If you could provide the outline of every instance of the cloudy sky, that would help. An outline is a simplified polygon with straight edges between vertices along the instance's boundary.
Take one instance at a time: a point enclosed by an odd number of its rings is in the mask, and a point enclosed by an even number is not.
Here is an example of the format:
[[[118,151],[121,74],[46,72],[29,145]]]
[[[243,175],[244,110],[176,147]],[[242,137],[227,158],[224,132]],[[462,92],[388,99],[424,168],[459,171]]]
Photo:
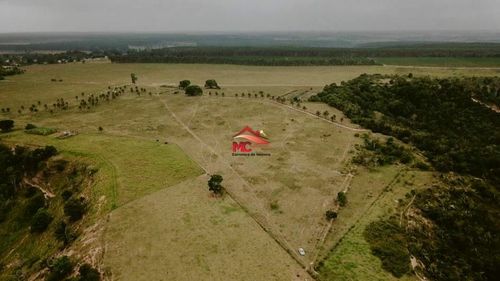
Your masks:
[[[187,31],[328,31],[413,30],[481,30],[500,31],[500,0],[0,0],[0,32],[51,31],[135,31],[164,32]]]

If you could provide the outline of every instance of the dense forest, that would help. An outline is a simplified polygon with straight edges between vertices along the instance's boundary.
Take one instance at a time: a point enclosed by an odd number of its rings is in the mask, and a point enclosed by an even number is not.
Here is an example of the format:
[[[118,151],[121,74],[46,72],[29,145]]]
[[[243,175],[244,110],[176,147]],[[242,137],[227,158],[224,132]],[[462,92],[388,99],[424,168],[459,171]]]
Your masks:
[[[372,65],[376,64],[374,60],[364,57],[358,56],[349,52],[333,49],[309,48],[263,48],[241,47],[180,47],[176,48],[168,48],[138,51],[130,51],[125,54],[108,54],[109,58],[114,62],[127,63],[200,63],[254,65],[281,65],[285,66],[300,65]]]
[[[377,57],[500,57],[500,44],[486,43],[479,44],[455,43],[436,43],[432,44],[420,44],[408,46],[351,48],[325,48],[303,47],[212,47],[208,46],[202,47],[177,47],[156,49],[136,50],[130,50],[127,52],[109,51],[105,52],[113,62],[126,63],[205,63],[232,64],[267,65],[375,65]]]
[[[284,66],[305,65],[378,65],[377,58],[395,57],[400,58],[488,58],[500,58],[500,43],[415,43],[413,44],[385,45],[369,44],[364,47],[338,48],[287,46],[256,46],[252,47],[232,46],[198,46],[138,47],[131,46],[115,48],[107,45],[103,48],[77,49],[81,51],[70,50],[63,52],[52,51],[47,53],[37,52],[36,48],[32,50],[16,51],[11,54],[0,55],[0,61],[3,63],[7,61],[21,65],[34,64],[46,64],[83,61],[90,58],[97,58],[108,56],[113,62],[122,63],[191,63],[224,64]],[[57,43],[52,43],[56,45],[52,50],[66,49],[56,47]]]
[[[439,79],[425,77],[413,78],[401,76],[387,77],[376,75],[364,75],[340,85],[333,84],[326,86],[322,92],[310,99],[314,101],[322,101],[340,109],[355,122],[376,132],[393,136],[422,150],[438,170],[445,172],[452,171],[484,178],[496,184],[500,184],[500,114],[474,101],[473,97],[486,98],[478,87],[478,83],[492,87],[493,83],[483,81],[499,81],[481,78],[461,78]],[[491,92],[498,93],[500,88],[491,88]]]
[[[499,275],[500,253],[500,239],[497,234],[500,230],[500,114],[476,100],[498,104],[499,78],[449,78],[441,79],[426,77],[415,78],[412,74],[405,76],[363,75],[350,81],[326,86],[322,92],[312,97],[311,101],[321,101],[341,109],[352,121],[377,132],[392,136],[417,148],[423,153],[435,169],[442,173],[440,184],[416,192],[414,204],[415,210],[411,227],[401,229],[389,219],[383,219],[368,228],[366,237],[373,246],[383,243],[384,247],[372,246],[374,252],[395,276],[400,276],[408,271],[408,267],[400,266],[391,267],[389,261],[405,255],[400,246],[403,240],[410,254],[418,258],[425,267],[425,274],[432,280],[494,280]],[[387,226],[392,228],[384,233]]]

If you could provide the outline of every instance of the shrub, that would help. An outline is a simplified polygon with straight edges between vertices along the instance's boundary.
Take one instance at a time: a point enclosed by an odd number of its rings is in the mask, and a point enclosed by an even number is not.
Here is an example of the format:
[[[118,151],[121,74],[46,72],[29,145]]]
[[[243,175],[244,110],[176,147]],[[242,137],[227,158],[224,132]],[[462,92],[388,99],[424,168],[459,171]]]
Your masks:
[[[73,194],[74,193],[70,190],[64,190],[61,194],[62,197],[65,201],[69,199]]]
[[[188,80],[183,80],[179,82],[179,88],[181,89],[185,89],[192,83]]]
[[[215,80],[211,79],[209,80],[207,80],[205,84],[205,88],[212,89],[220,89],[220,88]]]
[[[57,225],[54,234],[57,240],[61,241],[65,244],[63,245],[68,245],[68,244],[76,239],[76,235],[71,229],[64,221],[60,221]]]
[[[337,212],[331,210],[327,210],[325,214],[327,220],[331,220],[336,219],[338,215]]]
[[[36,127],[34,128],[28,129],[26,128],[25,132],[29,134],[40,135],[46,136],[57,132],[57,129],[52,128]],[[27,125],[26,127],[28,127]]]
[[[25,126],[25,130],[30,130],[31,129],[38,128],[33,124],[29,123]]]
[[[70,221],[76,221],[82,218],[86,211],[87,205],[83,197],[79,199],[74,198],[67,201],[64,206],[64,212],[70,219]]]
[[[32,219],[31,228],[31,232],[36,233],[40,233],[45,231],[53,219],[53,218],[50,214],[47,209],[43,208],[40,208],[33,217]]]
[[[347,203],[347,198],[345,192],[341,192],[343,191],[339,192],[337,196],[337,200],[340,206],[342,207],[346,205]]]
[[[90,265],[88,264],[83,264],[79,269],[79,273],[80,275],[78,279],[80,281],[99,281],[100,279],[100,275],[99,271],[98,271]]]
[[[46,281],[57,281],[62,280],[72,272],[73,268],[73,264],[69,258],[68,256],[62,256],[54,261],[54,262],[50,268],[50,272],[46,279]]]
[[[274,211],[278,210],[280,206],[279,205],[277,201],[274,201],[270,203],[270,206],[271,210],[276,210]]]
[[[0,129],[2,132],[6,132],[11,131],[14,126],[14,121],[12,120],[0,120]]]
[[[221,183],[223,180],[222,176],[215,174],[217,175],[212,175],[208,182],[209,190],[214,193],[219,195],[223,193],[223,187],[221,184]]]
[[[195,85],[191,85],[185,88],[185,94],[189,96],[199,96],[203,94],[203,90],[199,86]]]
[[[38,191],[36,191],[36,195],[29,199],[29,200],[24,210],[24,214],[25,218],[28,218],[33,216],[39,209],[44,207],[45,205],[45,199],[42,193]]]

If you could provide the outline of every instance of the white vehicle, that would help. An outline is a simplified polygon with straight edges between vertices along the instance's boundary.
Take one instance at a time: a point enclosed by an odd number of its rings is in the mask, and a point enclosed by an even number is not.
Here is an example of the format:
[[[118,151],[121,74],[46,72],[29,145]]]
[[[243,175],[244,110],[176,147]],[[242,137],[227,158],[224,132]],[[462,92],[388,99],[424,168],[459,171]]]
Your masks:
[[[305,256],[305,254],[306,254],[304,249],[303,248],[299,248],[298,251],[301,256]]]

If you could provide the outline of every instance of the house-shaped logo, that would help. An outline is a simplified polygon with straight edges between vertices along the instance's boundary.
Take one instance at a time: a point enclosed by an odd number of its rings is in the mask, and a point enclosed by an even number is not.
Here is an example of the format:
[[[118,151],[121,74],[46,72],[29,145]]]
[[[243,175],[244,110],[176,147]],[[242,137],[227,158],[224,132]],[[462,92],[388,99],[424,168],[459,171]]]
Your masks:
[[[250,126],[246,126],[233,136],[232,150],[233,154],[238,153],[252,153],[252,149],[251,146],[255,144],[256,145],[266,145],[270,143],[265,133],[261,130],[253,130]]]

